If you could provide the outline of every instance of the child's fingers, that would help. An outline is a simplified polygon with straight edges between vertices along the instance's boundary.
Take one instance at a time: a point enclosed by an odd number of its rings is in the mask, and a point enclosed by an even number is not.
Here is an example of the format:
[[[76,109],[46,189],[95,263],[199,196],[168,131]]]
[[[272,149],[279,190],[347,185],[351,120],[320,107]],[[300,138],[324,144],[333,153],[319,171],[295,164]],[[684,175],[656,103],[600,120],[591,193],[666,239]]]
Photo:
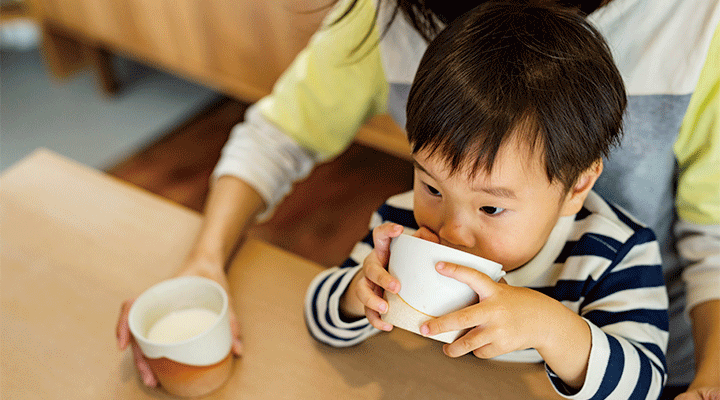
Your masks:
[[[378,295],[376,290],[377,286],[372,282],[367,279],[367,277],[361,277],[358,285],[356,294],[361,303],[367,308],[379,313],[386,313],[388,308],[388,303]]]
[[[466,284],[478,294],[481,299],[489,297],[496,289],[497,283],[491,279],[488,275],[473,269],[464,266],[446,262],[439,262],[436,266],[436,270],[442,275],[449,277]]]
[[[403,232],[404,228],[402,225],[387,222],[373,229],[373,240],[375,253],[377,252],[379,260],[383,261],[383,264],[386,264],[389,257],[389,246],[392,238],[399,236]]]
[[[472,329],[452,343],[443,346],[443,350],[446,355],[453,358],[461,356],[471,352],[475,353],[476,351],[481,352],[492,346],[484,334],[482,328],[478,327]],[[488,357],[479,357],[482,358],[490,358]]]
[[[365,310],[365,314],[367,318],[371,325],[379,330],[388,331],[392,330],[393,325],[383,321],[382,320],[378,312],[366,307]]]
[[[457,311],[435,318],[431,319],[420,326],[420,332],[425,336],[433,336],[441,333],[477,327],[487,322],[487,317],[483,311],[483,304],[475,304]]]
[[[477,357],[483,359],[488,359],[496,357],[507,353],[500,350],[493,343],[489,343],[482,346],[474,350],[473,349],[473,354]]]
[[[390,274],[385,267],[385,264],[381,263],[376,252],[375,251],[366,258],[363,268],[363,273],[367,279],[384,289],[396,294],[400,289],[400,282]]]
[[[440,243],[440,238],[433,232],[427,228],[425,227],[420,227],[413,235],[413,236],[429,241],[436,243]]]

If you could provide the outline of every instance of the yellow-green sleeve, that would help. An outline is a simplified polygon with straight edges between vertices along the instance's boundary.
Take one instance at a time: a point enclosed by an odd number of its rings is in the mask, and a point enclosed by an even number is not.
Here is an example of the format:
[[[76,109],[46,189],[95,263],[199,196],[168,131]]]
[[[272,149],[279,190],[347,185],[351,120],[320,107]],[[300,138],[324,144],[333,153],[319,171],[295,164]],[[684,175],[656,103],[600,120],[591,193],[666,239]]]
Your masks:
[[[715,32],[696,88],[692,96],[677,139],[674,149],[680,168],[676,205],[679,217],[688,222],[704,225],[720,225],[720,26]]]
[[[321,161],[339,155],[352,141],[356,132],[363,123],[375,115],[385,112],[387,107],[388,85],[383,71],[378,43],[379,34],[375,22],[376,9],[374,0],[358,0],[352,11],[338,22],[333,23],[348,7],[349,1],[341,1],[327,17],[323,26],[311,39],[308,45],[297,57],[276,83],[271,94],[260,100],[258,106],[264,117]],[[369,31],[371,35],[363,41]]]

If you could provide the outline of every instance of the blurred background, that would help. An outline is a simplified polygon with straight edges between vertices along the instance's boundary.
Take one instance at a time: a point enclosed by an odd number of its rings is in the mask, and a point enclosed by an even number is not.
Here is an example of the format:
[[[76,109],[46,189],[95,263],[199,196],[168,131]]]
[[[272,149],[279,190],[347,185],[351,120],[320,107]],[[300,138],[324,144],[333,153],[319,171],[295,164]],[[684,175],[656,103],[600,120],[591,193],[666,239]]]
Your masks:
[[[63,80],[51,75],[41,54],[41,34],[37,25],[26,13],[21,2],[10,0],[1,0],[5,10],[0,28],[2,50],[0,64],[0,171],[5,169],[39,147],[45,147],[94,168],[106,168],[115,164],[175,125],[208,105],[221,95],[217,92],[125,58],[113,57],[112,62],[123,92],[116,96],[104,95],[99,87],[97,77],[91,69],[80,70]]]
[[[319,0],[0,0],[0,173],[41,147],[105,172],[192,209],[201,212],[208,190],[209,177],[232,127],[241,121],[246,107],[271,91],[272,85],[321,24],[331,2]],[[341,263],[357,240],[366,235],[370,214],[389,196],[411,188],[412,167],[408,161],[408,149],[403,132],[386,116],[380,116],[361,129],[355,142],[341,157],[321,166],[294,190],[270,221],[255,228],[250,234],[327,266]]]

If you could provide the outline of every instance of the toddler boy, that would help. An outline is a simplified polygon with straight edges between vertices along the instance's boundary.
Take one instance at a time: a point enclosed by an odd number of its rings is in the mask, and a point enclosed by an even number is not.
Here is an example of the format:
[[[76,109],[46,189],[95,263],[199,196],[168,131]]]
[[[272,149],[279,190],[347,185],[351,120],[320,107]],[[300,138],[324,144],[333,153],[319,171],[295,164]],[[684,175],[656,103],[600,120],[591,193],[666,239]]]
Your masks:
[[[305,302],[306,323],[315,339],[334,346],[350,346],[392,326],[379,319],[389,306],[382,296],[384,289],[397,294],[401,284],[387,272],[390,239],[406,232],[498,262],[508,274],[500,284],[466,266],[438,263],[437,272],[465,283],[478,293],[479,303],[426,322],[419,330],[427,336],[465,328],[470,331],[443,349],[448,356],[457,357],[472,351],[479,358],[527,356],[528,351],[545,362],[548,375],[557,392],[569,398],[658,398],[666,378],[665,352],[668,336],[667,298],[660,265],[660,252],[653,233],[622,210],[606,202],[591,189],[603,169],[603,158],[619,139],[626,99],[621,77],[600,34],[580,16],[569,10],[487,3],[458,18],[431,43],[421,61],[408,99],[406,128],[413,153],[415,176],[413,192],[390,198],[373,217],[371,235],[356,245],[345,265],[322,272],[310,285]]]

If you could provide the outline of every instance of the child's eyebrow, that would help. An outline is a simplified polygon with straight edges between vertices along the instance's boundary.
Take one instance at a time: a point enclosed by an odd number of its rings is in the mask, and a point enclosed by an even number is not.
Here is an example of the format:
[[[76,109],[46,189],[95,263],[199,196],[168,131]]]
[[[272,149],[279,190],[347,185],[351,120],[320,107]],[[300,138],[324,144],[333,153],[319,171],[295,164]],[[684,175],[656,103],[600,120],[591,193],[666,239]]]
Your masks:
[[[498,187],[473,187],[472,189],[477,192],[483,192],[491,195],[496,197],[500,197],[512,199],[518,199],[514,191],[508,188]]]
[[[496,197],[500,197],[512,199],[517,199],[516,193],[511,189],[503,187],[473,186],[471,189],[476,192],[481,192],[489,194]],[[413,164],[415,168],[421,171],[434,179],[438,180],[431,174],[421,165],[415,160],[413,160]]]
[[[415,160],[413,160],[413,164],[414,168],[415,168],[430,176],[434,178],[432,174],[431,174],[421,165]]]

